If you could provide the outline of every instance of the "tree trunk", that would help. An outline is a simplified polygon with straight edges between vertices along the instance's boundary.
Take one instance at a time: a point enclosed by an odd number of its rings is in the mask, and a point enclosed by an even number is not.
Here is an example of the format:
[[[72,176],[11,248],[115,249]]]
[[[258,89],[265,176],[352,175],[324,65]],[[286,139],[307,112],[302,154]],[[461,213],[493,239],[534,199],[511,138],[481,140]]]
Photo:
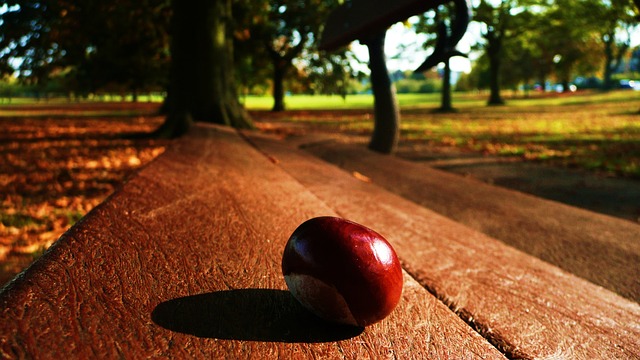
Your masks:
[[[299,43],[295,46],[291,48],[281,49],[277,50],[271,47],[272,43],[267,41],[266,48],[270,56],[273,66],[273,92],[274,104],[272,111],[276,112],[285,110],[285,103],[284,99],[285,91],[284,82],[288,74],[287,73],[292,66],[292,60],[301,53],[307,40],[307,35],[302,34]]]
[[[274,112],[285,111],[284,94],[284,80],[286,75],[287,63],[282,60],[278,58],[274,58],[273,61],[274,72],[273,75],[273,92],[274,104],[272,110]]]
[[[541,92],[546,92],[546,75],[542,72],[541,71],[538,80],[541,87]]]
[[[453,110],[452,104],[451,93],[451,77],[450,58],[446,58],[444,62],[444,66],[443,83],[441,97],[441,105],[440,110],[444,112],[448,112]]]
[[[614,38],[609,33],[608,38],[604,39],[605,54],[604,69],[603,90],[610,90],[611,88],[612,69],[613,57],[614,57],[613,52],[613,48]]]
[[[165,109],[167,113],[166,121],[157,132],[160,136],[174,137],[183,134],[189,127],[192,121],[202,121],[244,128],[252,127],[251,121],[238,100],[237,91],[234,77],[233,54],[233,45],[228,23],[232,18],[231,9],[231,0],[201,0],[187,1],[172,0],[173,11],[171,48],[172,60],[170,71],[170,81]]]
[[[489,76],[490,74],[490,97],[488,101],[488,105],[503,105],[504,103],[500,93],[500,67],[501,63],[500,54],[496,53],[489,53],[490,63]]]
[[[502,51],[501,53],[502,40],[501,37],[493,33],[489,33],[486,37],[488,42],[487,52],[489,59],[489,70],[490,92],[490,96],[488,101],[488,105],[503,105],[504,103],[500,93],[500,71]]]
[[[367,45],[370,59],[369,65],[371,72],[371,83],[374,96],[374,127],[372,137],[368,147],[372,150],[383,153],[391,153],[396,150],[399,134],[399,128],[400,118],[399,111],[395,94],[395,88],[390,78],[386,65],[386,60],[384,52],[384,46],[386,31],[385,31],[366,40],[365,43]]]

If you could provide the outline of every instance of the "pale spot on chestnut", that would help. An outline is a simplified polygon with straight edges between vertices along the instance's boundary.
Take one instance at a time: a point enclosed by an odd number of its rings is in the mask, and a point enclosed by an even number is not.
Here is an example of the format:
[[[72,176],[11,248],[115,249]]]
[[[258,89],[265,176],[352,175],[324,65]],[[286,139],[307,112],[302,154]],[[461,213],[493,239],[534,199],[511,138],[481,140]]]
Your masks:
[[[381,320],[390,314],[399,302],[402,292],[403,280],[402,269],[396,254],[390,244],[378,233],[362,225],[340,218],[327,216],[310,219],[300,225],[293,233],[286,244],[282,261],[282,271],[289,290],[300,303],[320,317],[330,321],[361,326],[366,326]]]
[[[327,318],[337,322],[353,325],[358,325],[351,312],[345,300],[335,287],[327,284],[309,275],[293,274],[285,276],[285,281],[292,294],[303,306],[311,310],[319,316],[323,318]]]

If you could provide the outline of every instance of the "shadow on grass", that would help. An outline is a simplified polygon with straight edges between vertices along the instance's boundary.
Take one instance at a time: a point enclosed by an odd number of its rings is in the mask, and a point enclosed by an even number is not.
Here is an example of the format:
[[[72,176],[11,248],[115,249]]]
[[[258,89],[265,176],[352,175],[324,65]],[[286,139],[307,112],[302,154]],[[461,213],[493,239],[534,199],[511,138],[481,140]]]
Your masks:
[[[170,330],[199,337],[232,340],[263,341],[293,343],[302,342],[308,343],[329,342],[352,338],[362,333],[365,328],[330,323],[320,319],[302,307],[288,291],[269,289],[239,289],[235,290],[220,291],[178,298],[160,303],[152,312],[151,317],[156,324]]]

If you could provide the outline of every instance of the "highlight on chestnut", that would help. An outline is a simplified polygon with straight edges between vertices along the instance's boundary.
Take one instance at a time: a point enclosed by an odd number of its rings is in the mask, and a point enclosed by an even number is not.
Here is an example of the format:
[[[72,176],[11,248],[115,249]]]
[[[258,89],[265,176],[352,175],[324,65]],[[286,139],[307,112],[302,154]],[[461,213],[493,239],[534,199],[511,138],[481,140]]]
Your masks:
[[[302,305],[320,317],[329,321],[364,327],[380,321],[389,315],[399,302],[402,293],[403,281],[402,269],[395,251],[385,238],[373,230],[343,218],[325,216],[310,219],[301,224],[290,237],[285,247],[282,260],[282,269],[286,284],[293,295]]]

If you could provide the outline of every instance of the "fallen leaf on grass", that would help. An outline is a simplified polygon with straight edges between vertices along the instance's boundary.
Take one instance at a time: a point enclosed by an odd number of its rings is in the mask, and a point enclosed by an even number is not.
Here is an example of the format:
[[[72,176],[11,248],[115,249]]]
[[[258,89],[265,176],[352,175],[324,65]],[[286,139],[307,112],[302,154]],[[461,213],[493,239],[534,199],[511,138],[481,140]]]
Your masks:
[[[48,113],[37,113],[38,107],[34,107],[32,115],[3,118],[0,110],[0,121],[4,131],[0,135],[0,208],[0,287],[36,258],[80,218],[102,201],[131,174],[163,152],[165,147],[171,141],[143,138],[129,139],[125,134],[151,132],[161,124],[162,117],[151,115],[157,106],[152,104],[140,109],[150,115],[112,116],[98,115],[94,118],[87,116],[86,112],[101,108],[104,104],[96,104],[96,109],[89,105],[65,104],[46,111],[53,111],[60,115],[52,118],[45,117]],[[120,104],[108,106],[116,112],[141,106],[140,104]]]

